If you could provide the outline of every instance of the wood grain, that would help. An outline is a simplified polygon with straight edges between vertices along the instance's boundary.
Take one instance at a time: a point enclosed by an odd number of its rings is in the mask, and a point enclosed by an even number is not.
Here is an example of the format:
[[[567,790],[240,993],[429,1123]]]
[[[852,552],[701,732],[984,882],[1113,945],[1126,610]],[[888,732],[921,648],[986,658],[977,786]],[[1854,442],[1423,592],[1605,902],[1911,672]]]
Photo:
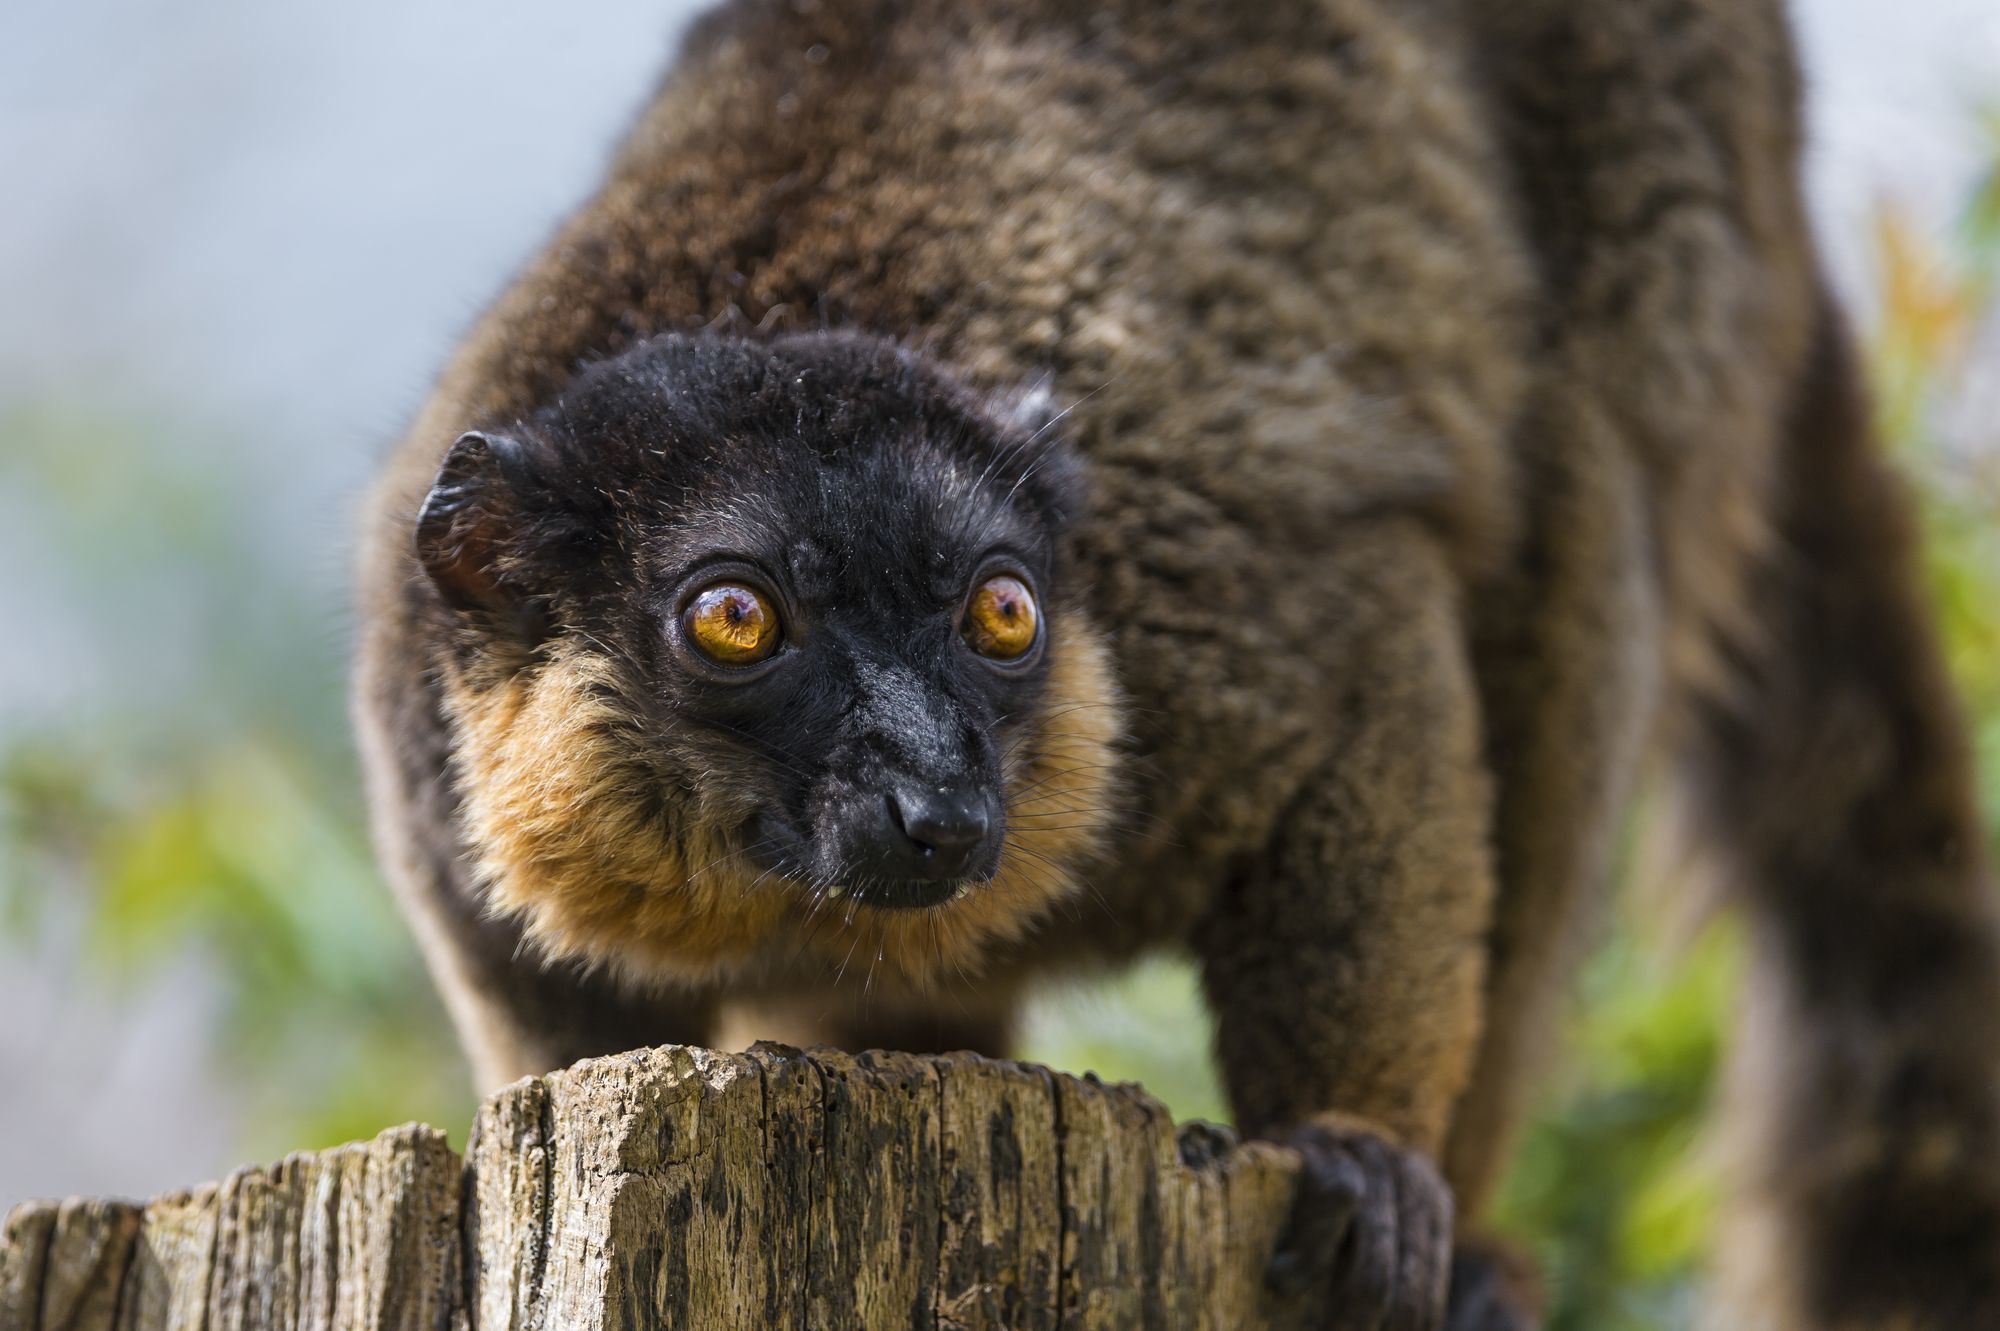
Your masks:
[[[1085,1331],[1092,1328],[1282,1328],[1310,1324],[1308,1307],[1273,1302],[1261,1276],[1292,1199],[1295,1158],[1200,1124],[1179,1130],[1144,1091],[968,1055],[847,1054],[761,1045],[741,1055],[670,1046],[599,1059],[508,1087],[479,1108],[463,1159],[432,1129],[409,1125],[364,1142],[235,1172],[226,1181],[144,1204],[80,1200],[17,1206],[0,1230],[0,1331],[649,1331],[742,1326],[792,1331]]]

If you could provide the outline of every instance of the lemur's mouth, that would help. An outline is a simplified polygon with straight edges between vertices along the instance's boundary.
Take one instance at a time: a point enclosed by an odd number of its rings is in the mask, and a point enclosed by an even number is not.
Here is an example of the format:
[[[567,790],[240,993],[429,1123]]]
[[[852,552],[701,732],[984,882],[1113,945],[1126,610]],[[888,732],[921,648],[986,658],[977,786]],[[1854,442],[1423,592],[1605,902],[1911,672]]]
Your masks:
[[[969,879],[873,879],[859,880],[846,884],[846,896],[852,900],[871,907],[892,910],[918,910],[936,907],[969,893],[974,885]]]

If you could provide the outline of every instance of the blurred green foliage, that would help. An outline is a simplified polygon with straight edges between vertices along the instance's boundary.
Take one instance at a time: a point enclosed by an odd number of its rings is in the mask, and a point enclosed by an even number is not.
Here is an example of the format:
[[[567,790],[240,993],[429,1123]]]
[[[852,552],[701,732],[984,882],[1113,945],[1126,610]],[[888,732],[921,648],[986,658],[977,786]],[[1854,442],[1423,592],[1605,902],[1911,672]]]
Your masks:
[[[341,1141],[414,1116],[463,1125],[470,1097],[442,1013],[371,861],[342,705],[341,582],[299,532],[269,529],[258,516],[284,462],[177,436],[157,424],[30,409],[0,420],[11,446],[0,466],[0,493],[38,499],[15,515],[23,542],[57,555],[38,564],[51,603],[72,611],[89,703],[17,718],[0,737],[0,922],[24,942],[60,932],[52,915],[81,911],[91,973],[110,989],[142,982],[169,962],[194,955],[215,979],[221,1001],[212,1070],[248,1108],[245,1158]]]
[[[244,1159],[366,1135],[391,1122],[423,1117],[462,1135],[471,1100],[443,1015],[370,859],[341,702],[339,530],[330,522],[323,548],[251,519],[283,463],[246,448],[182,446],[155,421],[91,418],[26,407],[1,420],[0,493],[19,496],[55,600],[79,612],[100,677],[86,680],[90,702],[0,731],[0,928],[28,947],[49,928],[50,911],[82,910],[94,976],[114,987],[191,953],[205,959],[223,995],[213,1075],[251,1106]],[[1740,960],[1733,932],[1717,924],[1677,948],[1662,906],[1625,892],[1582,979],[1569,1023],[1567,1060],[1503,1193],[1500,1221],[1544,1255],[1558,1300],[1557,1331],[1631,1331],[1689,1325],[1705,1238],[1722,1188],[1703,1127]],[[1977,723],[1991,824],[2000,828],[2000,442],[1968,406],[1977,348],[1990,345],[2000,253],[2000,112],[1989,117],[1996,167],[1972,195],[1956,236],[1935,241],[1885,207],[1876,224],[1880,303],[1869,324],[1883,420],[1923,499],[1930,573],[1957,672]],[[1158,961],[1117,980],[1042,999],[1029,1017],[1025,1054],[1064,1067],[1144,1082],[1184,1117],[1225,1114],[1204,1057],[1209,1026],[1187,967]]]

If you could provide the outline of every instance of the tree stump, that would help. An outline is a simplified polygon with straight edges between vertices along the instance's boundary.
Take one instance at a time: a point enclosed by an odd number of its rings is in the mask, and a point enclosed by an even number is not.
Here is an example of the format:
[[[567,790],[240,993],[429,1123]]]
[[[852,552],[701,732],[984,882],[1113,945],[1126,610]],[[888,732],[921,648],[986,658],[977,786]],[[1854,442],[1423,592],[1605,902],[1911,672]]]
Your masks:
[[[1198,1123],[1176,1132],[1161,1106],[1140,1090],[967,1055],[846,1054],[763,1045],[737,1056],[672,1046],[595,1060],[508,1087],[480,1107],[462,1160],[435,1129],[410,1124],[361,1143],[236,1171],[225,1181],[143,1204],[78,1200],[17,1206],[0,1232],[0,1331],[578,1331],[737,1327],[794,1331],[1282,1328],[1306,1324],[1307,1308],[1267,1292],[1262,1273],[1290,1206],[1296,1158]]]

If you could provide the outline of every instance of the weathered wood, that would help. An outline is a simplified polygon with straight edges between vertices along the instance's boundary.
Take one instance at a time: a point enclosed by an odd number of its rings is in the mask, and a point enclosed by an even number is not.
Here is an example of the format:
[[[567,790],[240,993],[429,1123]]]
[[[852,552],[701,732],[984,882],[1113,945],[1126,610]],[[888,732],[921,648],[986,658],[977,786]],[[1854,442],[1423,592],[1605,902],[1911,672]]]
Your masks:
[[[963,1327],[1007,1327],[1017,1331],[1053,1331],[1061,1325],[1056,1299],[1062,1238],[1060,1171],[1054,1087],[1049,1074],[1038,1068],[991,1063],[975,1069],[950,1064],[941,1070],[942,1178],[938,1324],[947,1331]]]
[[[1305,1308],[1274,1303],[1261,1276],[1292,1201],[1294,1157],[1198,1124],[1176,1133],[1163,1109],[1139,1090],[966,1055],[843,1054],[764,1045],[738,1056],[672,1046],[601,1059],[511,1086],[481,1106],[462,1162],[434,1130],[410,1125],[367,1142],[238,1171],[223,1183],[136,1206],[112,1202],[26,1203],[0,1229],[0,1331],[590,1331],[749,1327],[794,1331],[1083,1331],[1088,1328],[1281,1328],[1304,1324]]]
[[[161,1328],[204,1325],[212,1274],[219,1209],[217,1188],[211,1185],[190,1192],[171,1195],[152,1202],[144,1210],[117,1322],[120,1331],[157,1331]]]
[[[0,1229],[0,1331],[39,1331],[39,1309],[50,1240],[56,1220],[57,1206],[47,1202],[28,1202],[13,1209]]]
[[[114,1331],[118,1296],[123,1287],[139,1222],[139,1210],[127,1203],[71,1199],[58,1208],[42,1273],[39,1312],[40,1331]]]
[[[472,1323],[486,1331],[526,1331],[543,1325],[542,1300],[552,1169],[547,1086],[532,1078],[501,1091],[479,1108],[469,1138],[466,1161],[470,1183],[465,1220],[465,1261]]]

